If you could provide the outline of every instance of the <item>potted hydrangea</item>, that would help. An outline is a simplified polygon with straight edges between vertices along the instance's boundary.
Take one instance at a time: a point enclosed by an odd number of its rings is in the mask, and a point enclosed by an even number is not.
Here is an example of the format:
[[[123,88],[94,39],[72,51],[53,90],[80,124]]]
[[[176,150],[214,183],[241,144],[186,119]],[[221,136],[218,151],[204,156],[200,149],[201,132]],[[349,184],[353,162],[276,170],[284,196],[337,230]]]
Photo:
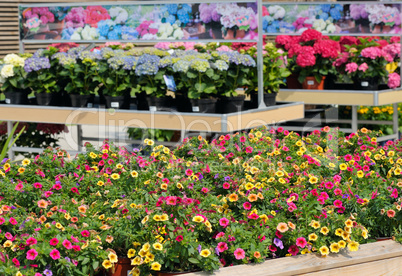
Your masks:
[[[26,78],[27,74],[24,68],[25,62],[25,58],[21,56],[14,54],[7,54],[4,58],[0,63],[0,82],[2,85],[0,89],[5,95],[7,104],[28,104],[28,99],[27,97],[30,91],[28,87]]]

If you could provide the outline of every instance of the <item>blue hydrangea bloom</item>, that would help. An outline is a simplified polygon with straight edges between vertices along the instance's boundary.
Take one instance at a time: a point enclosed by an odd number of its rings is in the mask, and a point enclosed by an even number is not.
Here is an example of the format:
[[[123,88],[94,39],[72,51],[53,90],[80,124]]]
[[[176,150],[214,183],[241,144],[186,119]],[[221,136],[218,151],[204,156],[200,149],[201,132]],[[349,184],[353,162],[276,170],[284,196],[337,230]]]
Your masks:
[[[98,28],[97,28],[100,35],[100,36],[107,37],[110,29],[110,24],[111,23],[107,22],[112,20],[102,20],[98,22]]]
[[[328,13],[330,11],[331,7],[331,5],[329,4],[321,4],[320,6],[319,4],[319,9],[326,13]]]
[[[183,9],[180,9],[177,13],[179,20],[184,24],[190,23],[189,22],[190,20],[188,12]]]
[[[127,40],[133,40],[137,39],[139,35],[137,31],[133,28],[127,26],[123,26],[121,29],[121,35],[122,39]]]
[[[186,11],[187,13],[191,13],[192,12],[192,8],[191,5],[187,4],[182,4],[182,9]]]
[[[178,9],[178,5],[176,4],[168,4],[166,5],[167,11],[170,13],[168,14],[174,15],[176,14]]]
[[[336,9],[331,9],[330,12],[331,17],[336,21],[340,19],[341,19],[342,16],[340,11]]]
[[[166,19],[166,23],[168,23],[172,25],[175,24],[176,20],[176,17],[173,15],[169,15]]]
[[[323,19],[324,21],[328,19],[329,17],[328,13],[322,13],[319,15],[319,19]]]
[[[74,32],[74,28],[70,27],[66,29],[63,29],[62,34],[61,32],[62,38],[63,39],[69,40],[71,36]]]

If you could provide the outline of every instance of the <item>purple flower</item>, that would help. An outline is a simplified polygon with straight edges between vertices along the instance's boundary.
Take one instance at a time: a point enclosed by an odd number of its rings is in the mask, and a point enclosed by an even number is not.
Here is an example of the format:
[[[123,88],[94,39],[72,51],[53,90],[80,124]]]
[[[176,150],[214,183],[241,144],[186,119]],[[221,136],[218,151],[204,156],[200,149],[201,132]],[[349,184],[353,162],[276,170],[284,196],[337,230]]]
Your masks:
[[[283,243],[280,239],[276,238],[274,238],[274,244],[281,249],[283,249],[284,248]]]
[[[42,69],[49,69],[50,67],[50,65],[49,58],[45,57],[34,57],[33,55],[33,57],[26,59],[24,69],[27,72],[38,71]]]
[[[220,256],[218,247],[216,247],[215,250],[216,255]]]
[[[224,177],[224,179],[225,181],[229,181],[230,180],[230,176],[228,176]]]
[[[48,276],[52,276],[53,274],[51,270],[47,269],[45,269],[43,273],[44,275]]]
[[[219,177],[219,173],[217,173],[214,177],[214,179],[217,179]]]
[[[202,248],[203,247],[199,244],[198,249],[197,247],[199,254],[201,252]]]
[[[71,259],[69,257],[65,257],[65,261],[66,260],[69,262],[71,262]]]
[[[8,159],[9,158],[4,158],[1,163],[2,164],[6,163]]]

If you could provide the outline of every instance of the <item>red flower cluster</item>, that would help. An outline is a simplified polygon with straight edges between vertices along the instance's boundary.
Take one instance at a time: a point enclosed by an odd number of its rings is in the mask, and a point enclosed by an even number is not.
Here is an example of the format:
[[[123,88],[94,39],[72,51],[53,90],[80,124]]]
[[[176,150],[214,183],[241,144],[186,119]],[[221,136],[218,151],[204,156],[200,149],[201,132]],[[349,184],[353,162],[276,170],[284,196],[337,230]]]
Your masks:
[[[318,40],[322,38],[322,33],[313,29],[308,29],[301,34],[300,39],[301,42],[305,42],[314,41]]]
[[[79,46],[79,44],[71,42],[72,43],[57,43],[51,44],[46,48],[49,49],[50,47],[54,47],[58,49],[59,49],[60,52],[67,52],[69,49],[74,48]]]
[[[107,10],[101,6],[88,6],[85,10],[85,23],[91,25],[91,27],[93,27],[97,28],[97,23],[102,20],[110,19],[110,15],[109,15]]]
[[[313,47],[309,46],[303,46],[302,45],[301,50],[297,57],[296,62],[300,67],[314,66],[316,62],[315,51]]]
[[[317,40],[314,45],[313,47],[316,54],[320,54],[323,58],[337,58],[340,51],[340,44],[337,42],[333,40]]]

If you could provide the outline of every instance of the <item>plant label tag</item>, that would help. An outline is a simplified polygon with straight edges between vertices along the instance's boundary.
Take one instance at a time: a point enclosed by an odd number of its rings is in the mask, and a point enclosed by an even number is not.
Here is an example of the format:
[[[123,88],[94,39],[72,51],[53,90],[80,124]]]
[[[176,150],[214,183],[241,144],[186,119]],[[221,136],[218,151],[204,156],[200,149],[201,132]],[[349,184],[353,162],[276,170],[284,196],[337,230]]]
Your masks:
[[[362,87],[368,87],[369,83],[366,81],[362,81],[361,84]]]
[[[111,107],[114,108],[119,108],[119,102],[111,102]]]
[[[176,87],[176,86],[173,76],[169,75],[164,75],[164,80],[168,89],[169,90],[175,92],[177,90]]]
[[[6,104],[10,104],[11,102],[11,100],[7,98],[6,97],[5,102]]]
[[[88,103],[87,106],[88,108],[92,108],[93,107],[93,103]]]
[[[308,83],[306,84],[310,85],[314,85],[314,81],[310,81],[312,80],[306,82]]]
[[[199,106],[192,106],[192,111],[195,112],[199,112]]]
[[[151,106],[150,105],[149,110],[154,112],[158,110],[157,109],[156,106]]]

